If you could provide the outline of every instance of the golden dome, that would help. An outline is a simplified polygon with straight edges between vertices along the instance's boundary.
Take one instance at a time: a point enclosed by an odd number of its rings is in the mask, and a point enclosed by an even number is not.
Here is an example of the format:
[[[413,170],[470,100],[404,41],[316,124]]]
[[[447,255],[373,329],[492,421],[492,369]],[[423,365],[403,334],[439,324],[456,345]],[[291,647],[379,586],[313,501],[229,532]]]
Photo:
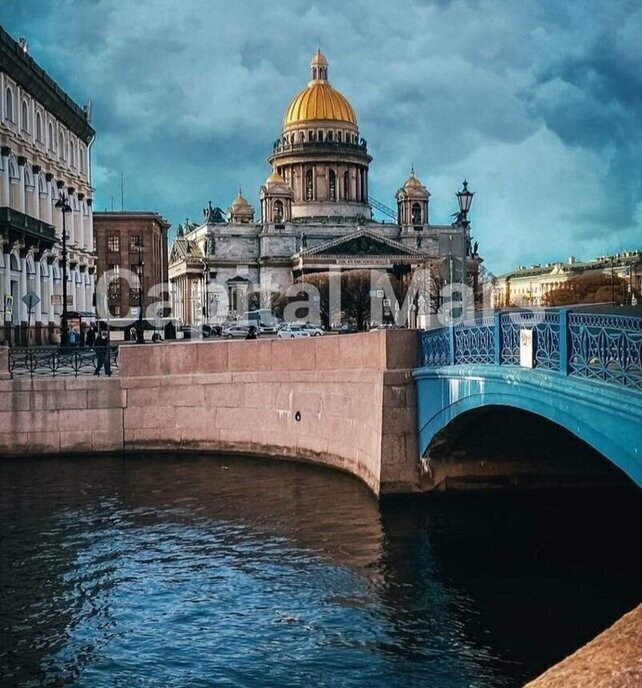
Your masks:
[[[240,189],[238,195],[233,202],[231,207],[235,209],[242,208],[251,208],[251,206],[247,200],[243,196]]]
[[[405,189],[412,188],[422,188],[423,186],[420,182],[415,175],[414,168],[411,168],[411,172],[410,176],[406,181],[403,186]]]
[[[318,50],[313,57],[311,63],[312,78],[307,87],[297,94],[291,102],[286,111],[283,122],[284,127],[306,121],[325,120],[346,122],[356,126],[357,122],[356,114],[347,99],[339,92],[332,87],[327,80],[327,61],[324,55]]]
[[[266,179],[266,184],[284,184],[286,183],[284,179],[281,175],[276,172],[274,172]]]
[[[311,66],[328,66],[327,60],[324,54],[318,49],[312,59]]]

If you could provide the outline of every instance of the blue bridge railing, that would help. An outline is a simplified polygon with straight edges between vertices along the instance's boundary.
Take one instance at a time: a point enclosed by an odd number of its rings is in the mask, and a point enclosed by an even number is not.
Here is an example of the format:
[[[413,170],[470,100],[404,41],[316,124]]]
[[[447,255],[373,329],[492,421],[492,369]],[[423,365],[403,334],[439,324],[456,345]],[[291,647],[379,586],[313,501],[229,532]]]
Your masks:
[[[589,313],[567,309],[500,312],[450,327],[445,327],[420,333],[421,365],[425,367],[474,364],[502,366],[520,366],[520,338],[523,331],[530,331],[532,339],[532,368],[539,369],[621,385],[642,391],[642,318],[615,314]]]

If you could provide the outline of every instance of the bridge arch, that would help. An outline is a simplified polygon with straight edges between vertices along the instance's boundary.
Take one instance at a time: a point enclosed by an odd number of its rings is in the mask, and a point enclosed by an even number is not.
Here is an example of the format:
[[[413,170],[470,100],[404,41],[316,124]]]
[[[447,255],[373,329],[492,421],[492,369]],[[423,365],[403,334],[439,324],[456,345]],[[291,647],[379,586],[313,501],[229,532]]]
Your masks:
[[[642,486],[642,411],[637,393],[561,376],[517,369],[508,370],[486,366],[451,366],[432,369],[423,368],[416,371],[419,442],[419,456],[423,457],[434,437],[454,419],[472,410],[493,406],[503,406],[523,410],[544,418],[565,429],[601,453],[638,485]]]

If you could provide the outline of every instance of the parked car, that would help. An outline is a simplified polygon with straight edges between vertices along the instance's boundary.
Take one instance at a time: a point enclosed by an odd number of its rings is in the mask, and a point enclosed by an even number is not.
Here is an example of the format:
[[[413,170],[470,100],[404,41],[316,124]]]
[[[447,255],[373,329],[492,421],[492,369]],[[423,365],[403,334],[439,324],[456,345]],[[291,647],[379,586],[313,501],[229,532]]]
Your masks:
[[[203,333],[200,327],[191,325],[186,325],[181,327],[180,331],[183,339],[203,339]]]
[[[338,330],[339,334],[347,334],[354,333],[358,332],[357,327],[351,324],[345,323]]]
[[[322,336],[324,333],[323,327],[309,323],[306,323],[300,326],[305,330],[309,331],[311,336]]]
[[[276,334],[277,332],[277,327],[272,325],[266,325],[261,323],[259,326],[259,333],[262,334]]]
[[[244,325],[232,325],[223,330],[221,336],[228,339],[239,338],[245,338],[249,331],[249,327]]]
[[[299,338],[310,337],[311,335],[310,331],[301,326],[288,323],[285,323],[279,330],[277,334],[277,338],[283,339],[290,338]]]

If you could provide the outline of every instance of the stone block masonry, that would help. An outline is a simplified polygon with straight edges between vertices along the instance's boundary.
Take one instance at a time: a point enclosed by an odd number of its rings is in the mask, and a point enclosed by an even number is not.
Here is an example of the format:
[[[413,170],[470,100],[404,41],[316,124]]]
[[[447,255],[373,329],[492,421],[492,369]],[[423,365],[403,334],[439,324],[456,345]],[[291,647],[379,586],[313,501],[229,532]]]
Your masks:
[[[120,378],[100,378],[16,380],[0,380],[0,453],[13,455],[98,451],[212,451],[244,453],[307,461],[343,470],[363,480],[374,493],[418,490],[414,389],[410,373],[416,364],[416,333],[412,331],[388,331],[353,335],[320,337],[302,340],[210,341],[123,347],[120,354]]]

